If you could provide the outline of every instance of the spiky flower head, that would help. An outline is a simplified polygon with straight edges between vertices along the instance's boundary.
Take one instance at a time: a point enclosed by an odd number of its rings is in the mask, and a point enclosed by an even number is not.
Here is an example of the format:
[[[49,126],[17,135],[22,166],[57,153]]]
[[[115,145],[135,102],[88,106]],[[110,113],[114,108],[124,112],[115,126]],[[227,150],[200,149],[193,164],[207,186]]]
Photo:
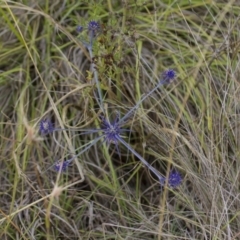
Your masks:
[[[84,27],[79,25],[80,26],[77,26],[76,30],[79,34],[80,33],[83,31]]]
[[[88,24],[88,30],[91,31],[95,32],[95,33],[100,30],[100,25],[97,21],[91,20]]]
[[[68,170],[67,169],[67,168],[71,162],[72,161],[65,160],[67,161],[62,161],[61,160],[57,161],[57,162],[54,166],[55,171],[59,172],[60,170],[60,172]]]
[[[179,186],[182,182],[182,177],[180,173],[176,170],[175,171],[174,169],[170,171],[168,181],[168,185],[173,188],[175,188]]]
[[[163,81],[167,84],[171,83],[174,79],[175,79],[176,75],[175,71],[173,69],[169,69],[163,72]]]
[[[119,115],[117,115],[117,116],[113,122],[112,124],[108,119],[107,119],[102,116],[100,117],[101,121],[101,129],[102,129],[105,140],[108,144],[112,143],[116,144],[118,143],[118,139],[120,136],[121,129],[118,123],[119,119]]]
[[[79,25],[77,26],[76,30],[78,33],[82,33],[83,31],[87,30],[88,34],[90,39],[89,38],[89,43],[88,43],[84,41],[83,42],[86,47],[91,47],[93,43],[94,38],[97,36],[101,29],[101,25],[96,21],[94,20],[90,20],[92,21],[88,22],[87,26],[83,27],[85,26]]]
[[[54,127],[51,121],[47,120],[48,119],[43,119],[42,121],[41,119],[39,126],[39,130],[41,134],[46,134],[50,133],[54,131]]]

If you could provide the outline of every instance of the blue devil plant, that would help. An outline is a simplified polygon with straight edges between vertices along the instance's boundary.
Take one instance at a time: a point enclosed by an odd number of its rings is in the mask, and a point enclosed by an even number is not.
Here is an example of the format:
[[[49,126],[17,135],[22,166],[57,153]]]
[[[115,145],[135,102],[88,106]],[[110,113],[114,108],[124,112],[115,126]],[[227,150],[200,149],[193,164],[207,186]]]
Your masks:
[[[137,104],[133,107],[121,118],[119,113],[117,113],[115,118],[112,122],[107,118],[103,106],[103,100],[101,88],[99,83],[97,70],[95,68],[93,61],[91,63],[91,70],[94,75],[94,82],[97,87],[97,95],[95,92],[95,97],[103,113],[100,117],[101,127],[97,129],[87,129],[83,131],[80,135],[85,134],[97,133],[98,135],[96,138],[86,145],[74,156],[67,160],[63,161],[59,161],[53,166],[56,171],[65,171],[74,159],[78,157],[88,150],[94,145],[101,140],[109,145],[114,143],[120,155],[118,145],[121,144],[123,145],[142,162],[143,165],[145,166],[157,177],[160,184],[163,185],[166,183],[166,179],[123,139],[121,135],[130,130],[128,130],[123,128],[127,121],[131,116],[139,107],[143,101],[151,95],[159,88],[164,85],[170,84],[175,79],[176,75],[175,71],[171,69],[166,70],[162,75],[161,79],[155,87],[136,103]],[[93,58],[93,43],[97,36],[101,32],[100,24],[95,21],[90,21],[87,27],[79,26],[78,25],[77,30],[80,34],[86,29],[89,39],[88,43],[84,43],[88,50],[90,55],[91,59]],[[182,181],[182,178],[180,174],[177,170],[171,170],[168,177],[167,181],[169,186],[174,188],[180,185]],[[50,121],[46,120],[42,120],[40,123],[40,133],[45,134],[52,133],[56,131],[67,130],[65,129],[55,129]]]

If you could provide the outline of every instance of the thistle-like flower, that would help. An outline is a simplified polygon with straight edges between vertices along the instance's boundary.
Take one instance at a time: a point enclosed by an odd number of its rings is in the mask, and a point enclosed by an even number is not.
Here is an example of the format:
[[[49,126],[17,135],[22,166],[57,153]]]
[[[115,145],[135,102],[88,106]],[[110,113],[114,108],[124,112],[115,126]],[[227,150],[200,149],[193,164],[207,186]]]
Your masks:
[[[40,133],[44,135],[50,133],[52,133],[55,129],[51,121],[47,120],[48,119],[44,119],[40,121],[39,128]]]
[[[94,34],[95,36],[97,32],[100,31],[101,28],[99,23],[97,21],[91,20],[88,24],[88,30],[89,32],[93,32]]]
[[[120,137],[120,133],[124,131],[125,130],[121,129],[118,123],[119,119],[119,115],[118,113],[115,119],[112,123],[108,120],[102,116],[100,116],[101,122],[101,129],[103,133],[104,138],[107,143],[108,144],[112,143],[117,144],[118,142],[118,137]]]
[[[85,44],[88,49],[91,48],[92,48],[93,41],[94,39],[101,30],[101,26],[100,25],[97,21],[93,20],[92,20],[88,23],[87,27],[81,26],[83,25],[78,25],[76,29],[76,30],[78,33],[82,33],[85,30],[87,30],[89,38],[89,43],[88,43],[84,41],[83,40],[84,46]]]
[[[103,137],[108,146],[112,143],[115,144],[117,151],[120,157],[120,151],[118,146],[119,140],[119,139],[123,139],[122,138],[120,134],[124,134],[122,133],[130,131],[127,129],[120,128],[119,122],[119,118],[120,116],[118,112],[115,119],[113,122],[111,122],[102,116],[100,116],[101,122],[101,130],[103,133]]]
[[[181,174],[177,171],[178,170],[172,169],[169,174],[167,184],[168,182],[169,187],[175,188],[179,186],[182,182],[182,178]],[[164,182],[163,180],[162,185],[164,185],[166,181],[166,178],[164,178]]]
[[[84,30],[84,27],[80,25],[78,26],[77,26],[76,30],[79,34],[80,33]]]
[[[59,172],[59,171],[63,172],[61,171],[66,171],[67,169],[67,168],[71,162],[69,160],[63,161],[59,160],[58,162],[57,160],[57,164],[56,162],[54,166],[55,171]]]
[[[163,79],[163,84],[170,84],[175,79],[176,75],[175,71],[173,69],[169,69],[165,71],[164,71],[162,75]]]

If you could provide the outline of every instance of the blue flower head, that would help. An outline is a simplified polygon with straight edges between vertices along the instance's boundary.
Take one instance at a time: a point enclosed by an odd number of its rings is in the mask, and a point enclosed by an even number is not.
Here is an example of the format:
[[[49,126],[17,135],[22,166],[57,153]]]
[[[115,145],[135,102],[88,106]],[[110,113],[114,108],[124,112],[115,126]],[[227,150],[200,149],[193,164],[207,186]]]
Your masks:
[[[46,119],[42,120],[41,119],[39,126],[39,130],[41,134],[46,134],[50,133],[54,131],[54,127],[51,121],[50,121]]]
[[[169,69],[163,72],[163,81],[167,84],[171,83],[174,79],[175,79],[176,75],[175,71],[173,69]]]
[[[118,123],[119,119],[119,115],[118,114],[116,118],[112,123],[106,119],[102,116],[100,117],[101,121],[101,129],[102,129],[105,140],[108,144],[112,143],[117,144],[119,140],[118,139],[120,136],[121,129]]]
[[[54,166],[55,171],[59,172],[60,170],[60,172],[68,170],[67,169],[67,168],[71,162],[72,161],[59,161],[61,160],[57,161],[57,162]]]
[[[76,30],[79,34],[80,33],[83,31],[84,27],[79,25],[80,26],[77,26]]]
[[[90,45],[92,45],[93,38],[94,39],[97,35],[97,33],[100,32],[101,26],[100,28],[100,24],[96,21],[93,20],[89,22],[88,25],[88,29],[87,27],[90,39]]]
[[[89,22],[88,25],[88,30],[94,32],[95,33],[100,30],[100,24],[96,21],[93,20]]]
[[[76,28],[76,31],[79,33],[81,33],[86,30],[88,35],[88,41],[85,40],[87,39],[81,39],[82,43],[90,50],[92,49],[93,43],[93,42],[97,36],[101,29],[101,25],[96,21],[94,20],[90,20],[92,21],[88,22],[87,26],[78,25]],[[93,53],[90,53],[91,57],[93,57],[92,54]]]
[[[168,184],[170,187],[175,188],[179,186],[182,182],[182,177],[178,171],[176,170],[171,170],[169,174],[168,183]]]
[[[83,41],[84,45],[89,46],[87,47],[92,47],[93,41],[94,39],[100,31],[101,30],[101,26],[97,21],[93,20],[91,20],[87,25],[86,27],[82,26],[83,25],[79,25],[76,27],[76,31],[79,33],[81,33],[86,30],[87,30],[89,37],[89,43],[88,43],[85,41]]]

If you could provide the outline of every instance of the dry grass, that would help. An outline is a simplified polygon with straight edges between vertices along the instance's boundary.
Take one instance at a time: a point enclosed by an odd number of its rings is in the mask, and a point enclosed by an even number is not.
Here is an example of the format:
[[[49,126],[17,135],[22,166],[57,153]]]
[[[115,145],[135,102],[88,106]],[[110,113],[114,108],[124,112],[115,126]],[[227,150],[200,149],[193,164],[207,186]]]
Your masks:
[[[1,184],[0,233],[1,239],[206,239],[238,239],[240,235],[239,164],[240,135],[239,126],[240,94],[239,75],[239,19],[240,7],[237,1],[159,1],[58,1],[34,1],[28,0],[14,1],[0,0],[0,104]],[[120,145],[121,158],[113,147],[98,144],[81,156],[62,174],[46,169],[55,162],[77,152],[97,136],[91,135],[81,137],[72,131],[55,132],[53,136],[41,137],[38,133],[38,122],[45,117],[51,119],[56,126],[68,128],[93,128],[99,125],[98,116],[100,112],[93,95],[94,86],[91,82],[90,58],[76,31],[76,25],[85,24],[93,18],[102,23],[103,34],[98,37],[94,50],[106,108],[110,117],[116,109],[123,115],[132,107],[142,95],[153,88],[161,72],[168,68],[174,68],[178,75],[176,82],[159,90],[142,104],[127,126],[133,131],[124,139],[165,176],[172,165],[181,171],[184,181],[178,189],[160,189],[160,185],[129,151]]]

